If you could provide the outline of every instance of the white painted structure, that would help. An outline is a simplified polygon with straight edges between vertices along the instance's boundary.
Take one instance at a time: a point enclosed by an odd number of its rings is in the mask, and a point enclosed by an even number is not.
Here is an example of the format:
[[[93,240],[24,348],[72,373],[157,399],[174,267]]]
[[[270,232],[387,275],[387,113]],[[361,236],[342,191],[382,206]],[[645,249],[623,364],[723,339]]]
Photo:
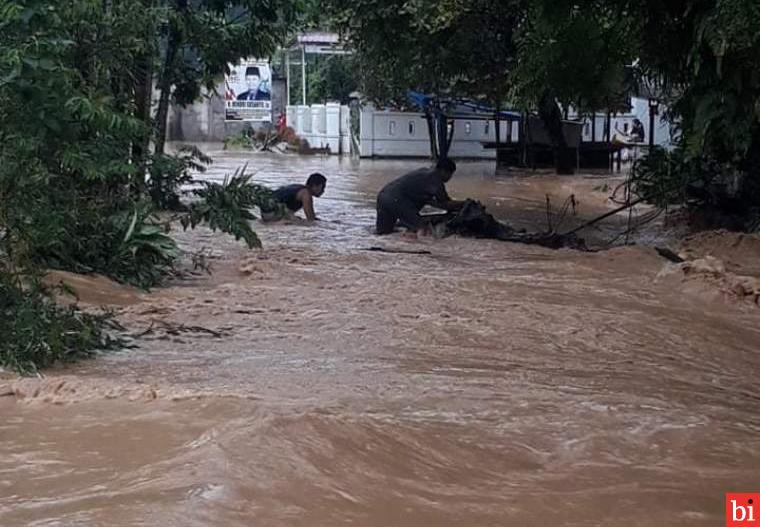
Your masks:
[[[421,113],[377,109],[369,104],[358,109],[359,130],[357,139],[358,149],[355,153],[364,158],[379,157],[424,158],[430,156],[430,143],[427,122]],[[288,125],[314,148],[329,148],[332,154],[351,155],[351,109],[336,103],[310,105],[288,106],[286,112]],[[456,120],[450,155],[455,158],[495,159],[495,150],[483,148],[484,143],[493,143],[496,139],[494,120]],[[633,119],[638,118],[644,125],[647,137],[649,133],[648,100],[634,98],[632,102],[633,110],[628,114],[617,115],[611,118],[612,133],[631,129]],[[583,118],[582,141],[603,141],[605,137],[606,116],[597,114],[595,128],[591,124],[591,119]],[[519,123],[501,121],[501,142],[516,142],[519,138]],[[655,129],[655,144],[666,146],[670,144],[670,129],[668,124],[658,119]],[[592,138],[592,128],[596,134]]]
[[[342,106],[336,102],[323,104],[290,106],[286,106],[286,115],[287,125],[292,128],[300,138],[305,139],[312,148],[329,148],[331,154],[350,155],[350,111],[348,106]]]
[[[347,155],[351,153],[351,130],[350,132],[351,120],[350,109],[346,106],[339,106],[338,110],[339,130],[340,151],[343,155]]]
[[[427,123],[423,115],[416,112],[404,112],[385,110],[378,110],[371,106],[365,106],[360,110],[359,119],[358,156],[363,157],[402,157],[425,158],[430,156],[430,144]],[[330,148],[331,153],[346,155],[351,154],[351,116],[349,107],[333,103],[309,105],[288,106],[286,110],[287,124],[314,148]],[[495,141],[495,123],[491,121],[474,120],[470,121],[457,121],[454,131],[454,137],[450,154],[454,157],[465,158],[495,159],[495,151],[485,149],[482,143]],[[510,127],[507,122],[501,121],[501,139],[505,142],[510,135],[516,140],[518,133],[517,122]]]
[[[360,157],[430,157],[430,141],[427,121],[421,113],[380,110],[367,106],[362,109],[360,119]],[[495,159],[495,150],[484,148],[483,143],[495,141],[495,122],[479,120],[458,120],[455,124],[451,149],[449,155],[455,158]],[[501,121],[501,140],[506,141],[508,136],[516,140],[518,136],[518,126],[515,122],[511,128],[507,122]]]

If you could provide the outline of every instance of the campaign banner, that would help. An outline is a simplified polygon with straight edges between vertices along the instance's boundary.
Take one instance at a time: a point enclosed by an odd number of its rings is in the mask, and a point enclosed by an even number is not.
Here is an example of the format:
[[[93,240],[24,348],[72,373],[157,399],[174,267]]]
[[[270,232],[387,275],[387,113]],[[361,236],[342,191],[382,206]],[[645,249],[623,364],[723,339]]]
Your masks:
[[[243,59],[238,63],[230,66],[230,73],[225,78],[226,86],[225,96],[226,106],[226,120],[232,120],[267,122],[272,122],[271,81],[271,68],[267,61],[256,59]]]

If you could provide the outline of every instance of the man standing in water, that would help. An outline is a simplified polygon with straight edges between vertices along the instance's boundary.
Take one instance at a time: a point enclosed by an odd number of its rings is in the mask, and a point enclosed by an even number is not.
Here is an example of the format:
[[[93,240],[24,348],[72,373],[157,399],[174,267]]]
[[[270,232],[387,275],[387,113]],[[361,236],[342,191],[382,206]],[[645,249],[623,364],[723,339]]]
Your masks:
[[[445,183],[449,181],[456,170],[456,164],[448,158],[442,158],[433,169],[419,169],[409,173],[387,184],[379,193],[377,199],[377,209],[376,232],[380,235],[392,233],[397,223],[411,231],[415,232],[429,224],[419,213],[424,206],[428,205],[450,211],[454,211],[460,209],[463,202],[452,200],[446,191]]]
[[[273,197],[275,201],[281,203],[289,212],[294,213],[303,208],[307,221],[314,221],[318,219],[315,213],[313,203],[313,198],[322,196],[326,186],[326,177],[319,173],[313,173],[308,178],[305,185],[299,184],[293,184],[284,186],[277,189],[273,192]],[[276,210],[262,210],[262,218],[266,221],[271,221],[282,219]]]

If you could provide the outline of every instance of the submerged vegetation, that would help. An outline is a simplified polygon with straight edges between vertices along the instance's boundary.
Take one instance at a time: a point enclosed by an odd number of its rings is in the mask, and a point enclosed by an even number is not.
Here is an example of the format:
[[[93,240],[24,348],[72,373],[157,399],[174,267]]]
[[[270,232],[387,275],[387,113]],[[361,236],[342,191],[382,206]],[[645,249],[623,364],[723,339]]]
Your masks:
[[[3,337],[0,347],[0,366],[23,373],[35,373],[40,369],[57,362],[65,363],[89,356],[96,350],[116,349],[122,346],[122,341],[111,337],[107,330],[110,326],[110,316],[106,314],[96,315],[84,312],[73,306],[62,306],[53,301],[49,294],[35,278],[26,276],[23,283],[6,271],[0,274],[0,333]]]
[[[190,206],[188,214],[181,218],[181,223],[185,228],[194,227],[200,224],[205,224],[214,231],[218,230],[232,235],[238,240],[243,239],[249,248],[260,247],[261,243],[258,237],[251,227],[249,221],[255,218],[250,210],[256,207],[264,211],[275,211],[284,207],[274,199],[273,193],[269,188],[251,182],[251,175],[245,174],[245,166],[221,184],[213,182],[203,182],[203,187],[192,192],[201,199]]]

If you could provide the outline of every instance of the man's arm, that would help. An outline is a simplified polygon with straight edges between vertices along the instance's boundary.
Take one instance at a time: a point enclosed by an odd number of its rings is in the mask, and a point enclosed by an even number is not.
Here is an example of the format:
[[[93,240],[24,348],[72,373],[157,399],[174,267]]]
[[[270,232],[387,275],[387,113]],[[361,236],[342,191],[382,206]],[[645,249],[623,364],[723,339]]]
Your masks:
[[[462,200],[457,200],[449,199],[449,200],[445,205],[444,209],[450,212],[453,211],[457,211],[461,209],[464,205],[465,202]]]
[[[300,191],[300,199],[303,206],[304,212],[308,221],[315,221],[318,219],[314,211],[313,202],[313,198],[311,194],[308,189],[304,189]]]
[[[441,184],[438,194],[436,198],[437,204],[436,206],[440,207],[450,212],[453,211],[458,211],[464,205],[464,201],[455,200],[451,199],[446,190],[445,185]]]

